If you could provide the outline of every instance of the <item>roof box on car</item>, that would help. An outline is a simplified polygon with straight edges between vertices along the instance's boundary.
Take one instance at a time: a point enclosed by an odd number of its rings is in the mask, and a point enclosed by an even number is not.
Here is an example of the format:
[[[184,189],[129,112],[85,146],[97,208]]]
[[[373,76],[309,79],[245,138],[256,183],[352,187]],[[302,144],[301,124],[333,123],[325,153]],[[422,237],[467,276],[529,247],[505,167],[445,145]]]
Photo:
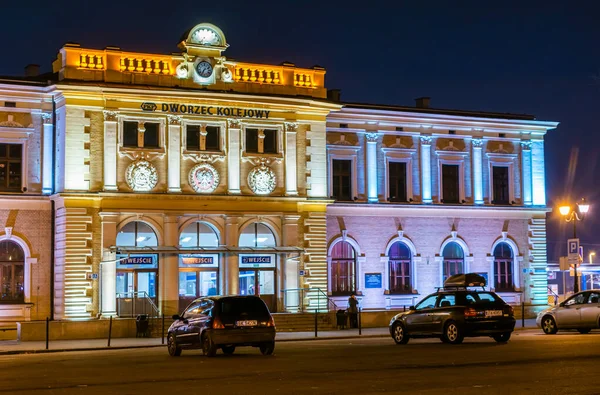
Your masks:
[[[485,287],[486,283],[486,279],[482,276],[478,274],[474,273],[468,273],[464,274],[459,274],[450,276],[444,283],[444,288],[469,287]]]

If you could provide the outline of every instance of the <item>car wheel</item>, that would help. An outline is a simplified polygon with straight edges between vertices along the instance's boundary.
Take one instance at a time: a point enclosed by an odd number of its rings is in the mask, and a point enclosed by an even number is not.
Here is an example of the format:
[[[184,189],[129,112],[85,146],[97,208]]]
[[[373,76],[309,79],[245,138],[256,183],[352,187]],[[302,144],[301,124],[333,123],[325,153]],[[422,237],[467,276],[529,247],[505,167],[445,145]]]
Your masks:
[[[203,354],[209,357],[213,357],[216,355],[217,347],[212,341],[212,339],[207,335],[203,335],[202,338],[202,348]]]
[[[463,342],[464,337],[461,329],[456,322],[450,321],[446,323],[444,330],[444,336],[447,342],[451,344],[459,344]]]
[[[224,354],[230,355],[233,354],[236,348],[235,346],[222,346],[221,348]]]
[[[505,333],[494,335],[493,338],[496,342],[500,343],[504,343],[508,341],[509,340],[511,336],[511,332],[505,332]]]
[[[588,334],[591,330],[591,328],[581,328],[577,329],[580,334]]]
[[[265,343],[260,345],[259,348],[262,355],[271,355],[274,351],[275,346],[275,342],[268,342],[270,343]]]
[[[395,322],[393,326],[393,331],[392,329],[393,334],[392,336],[396,344],[404,344],[408,343],[409,339],[409,337],[406,332],[404,325],[399,322]]]
[[[558,330],[554,318],[550,316],[544,316],[542,320],[541,325],[542,329],[545,334],[555,334]]]
[[[176,342],[175,335],[173,334],[169,334],[167,340],[167,344],[168,352],[170,356],[180,356],[182,351],[181,347],[178,346]]]

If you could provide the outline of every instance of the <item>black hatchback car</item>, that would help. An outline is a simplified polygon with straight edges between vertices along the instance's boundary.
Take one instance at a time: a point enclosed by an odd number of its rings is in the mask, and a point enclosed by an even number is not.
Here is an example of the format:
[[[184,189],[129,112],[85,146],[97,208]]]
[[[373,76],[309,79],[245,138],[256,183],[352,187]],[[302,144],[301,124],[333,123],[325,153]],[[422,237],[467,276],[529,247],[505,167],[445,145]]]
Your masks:
[[[180,356],[183,349],[202,349],[203,353],[210,357],[214,356],[219,348],[226,354],[233,354],[236,347],[245,346],[258,347],[263,355],[272,355],[275,345],[275,327],[273,318],[263,300],[256,296],[216,296],[196,299],[188,306],[182,314],[173,316],[174,323],[169,327],[167,341],[168,351],[171,356]]]
[[[415,306],[411,306],[407,312],[400,313],[393,317],[389,325],[390,333],[396,344],[406,344],[410,338],[426,338],[439,337],[443,342],[460,345],[465,337],[477,337],[488,336],[499,342],[507,342],[510,338],[515,326],[514,310],[493,292],[484,290],[485,278],[475,274],[463,274],[450,277],[444,284],[444,288],[426,297]],[[480,290],[471,288],[480,286]]]

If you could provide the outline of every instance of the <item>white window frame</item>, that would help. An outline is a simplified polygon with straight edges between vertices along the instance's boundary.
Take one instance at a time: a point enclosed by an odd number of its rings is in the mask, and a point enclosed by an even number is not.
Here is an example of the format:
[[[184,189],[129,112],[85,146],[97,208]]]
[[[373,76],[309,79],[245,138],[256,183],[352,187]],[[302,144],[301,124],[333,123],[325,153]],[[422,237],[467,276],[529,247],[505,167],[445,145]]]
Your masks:
[[[443,198],[442,171],[443,165],[459,165],[459,205],[465,200],[465,159],[468,154],[467,152],[443,151],[436,150],[437,159],[438,181],[438,203],[442,203]]]
[[[495,269],[494,265],[495,261],[494,250],[500,243],[504,243],[508,244],[512,251],[513,255],[513,261],[512,265],[513,273],[513,280],[514,292],[499,292],[498,295],[506,295],[513,296],[517,294],[521,294],[522,290],[520,278],[521,272],[520,267],[524,257],[520,254],[518,246],[514,241],[503,232],[503,236],[495,240],[492,246],[489,254],[487,258],[489,264],[488,281],[489,282],[488,286],[490,290],[494,291],[493,285],[495,285],[495,279],[494,275]]]
[[[411,253],[410,274],[411,288],[412,286],[412,295],[418,294],[418,275],[417,264],[421,262],[421,255],[417,253],[414,243],[402,234],[389,241],[386,247],[385,255],[381,257],[380,262],[384,264],[384,274],[385,278],[384,283],[384,289],[388,291],[390,290],[389,255],[390,248],[397,242],[405,244],[409,249]],[[407,296],[411,294],[389,294],[398,297]]]
[[[118,145],[119,153],[136,152],[149,152],[165,154],[166,152],[166,119],[162,117],[148,117],[140,116],[118,115]],[[133,147],[123,147],[124,121],[131,122],[142,122],[159,123],[159,148]]]
[[[362,147],[346,147],[342,148],[334,147],[327,147],[328,155],[328,195],[329,197],[333,196],[333,160],[350,160],[352,172],[351,177],[351,182],[352,200],[358,198],[357,187],[357,170],[358,153]]]
[[[227,121],[217,121],[185,120],[185,118],[182,122],[181,140],[182,148],[183,155],[194,155],[206,153],[207,154],[213,154],[218,153],[223,155],[225,151],[226,147],[226,141]],[[207,150],[201,151],[200,149],[194,150],[187,150],[187,126],[213,126],[219,128],[219,133],[220,151],[213,151]]]
[[[22,128],[12,128],[0,127],[2,134],[0,138],[0,143],[7,144],[22,144],[21,171],[21,191],[12,193],[20,194],[29,191],[28,163],[29,157],[29,139],[34,130],[27,128],[25,132]],[[41,180],[41,166],[36,174]],[[12,192],[2,192],[5,193],[10,193]]]
[[[392,148],[381,148],[384,155],[385,165],[385,174],[384,178],[385,192],[385,197],[388,202],[390,198],[389,187],[389,162],[406,163],[406,193],[408,203],[412,199],[414,199],[413,188],[413,156],[417,153],[416,149]],[[403,203],[401,202],[389,202],[392,203]]]
[[[444,240],[435,259],[438,264],[439,268],[439,272],[438,276],[440,287],[443,287],[444,280],[443,279],[443,265],[444,259],[443,252],[445,247],[451,242],[455,242],[461,246],[463,250],[463,261],[464,265],[463,270],[464,273],[470,273],[471,267],[474,261],[474,259],[467,244],[461,237],[457,236],[451,236]]]
[[[242,157],[260,157],[283,158],[284,154],[284,141],[285,137],[284,130],[284,126],[276,124],[269,124],[243,123],[241,126],[241,139],[240,144],[242,155]],[[277,131],[277,153],[250,153],[246,151],[246,135],[247,129],[268,129]]]
[[[488,180],[488,200],[489,204],[493,204],[493,167],[508,167],[509,177],[509,205],[515,200],[515,177],[514,172],[515,167],[514,165],[518,155],[516,154],[490,153],[486,153],[488,160],[488,171],[489,175]]]

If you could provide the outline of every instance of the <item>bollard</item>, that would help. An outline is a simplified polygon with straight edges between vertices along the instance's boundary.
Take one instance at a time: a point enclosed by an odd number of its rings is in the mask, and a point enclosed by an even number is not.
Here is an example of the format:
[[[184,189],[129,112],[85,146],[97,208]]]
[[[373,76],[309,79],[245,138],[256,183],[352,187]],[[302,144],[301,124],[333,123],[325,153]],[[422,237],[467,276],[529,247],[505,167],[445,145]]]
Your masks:
[[[163,344],[164,346],[165,336],[165,317],[163,312],[162,317],[162,337],[161,344]]]
[[[359,335],[363,334],[362,333],[362,324],[361,313],[361,309],[359,306],[358,313],[358,323]]]
[[[521,316],[522,322],[522,326],[524,329],[525,325],[525,305],[523,301],[522,303],[522,307],[521,311],[522,317]]]
[[[49,348],[49,317],[47,317],[46,320],[46,339],[45,345],[47,351]]]
[[[112,326],[112,316],[110,316],[109,319],[109,324],[108,341],[107,346],[109,347],[111,346],[111,342]]]
[[[315,311],[315,317],[314,328],[315,338],[318,337],[318,307]]]

